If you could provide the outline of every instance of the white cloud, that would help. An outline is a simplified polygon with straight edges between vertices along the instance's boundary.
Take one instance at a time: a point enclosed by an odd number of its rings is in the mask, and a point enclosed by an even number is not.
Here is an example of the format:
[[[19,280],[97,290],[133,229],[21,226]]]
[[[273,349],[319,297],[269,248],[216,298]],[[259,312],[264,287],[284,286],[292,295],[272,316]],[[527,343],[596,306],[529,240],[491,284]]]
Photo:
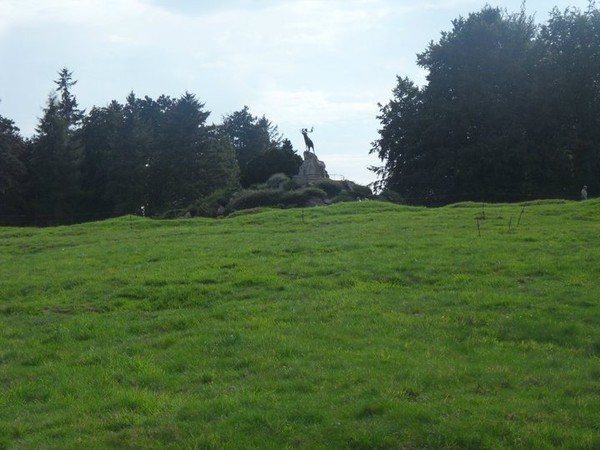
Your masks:
[[[99,23],[103,23],[110,15],[116,18],[130,10],[129,6],[134,3],[130,0],[123,0],[122,2],[94,0],[4,0],[0,7],[0,30],[5,31],[20,27],[36,28],[48,24],[66,24],[89,25],[93,26]]]
[[[385,2],[378,0],[333,0],[325,2],[314,0],[299,0],[273,3],[251,9],[243,8],[226,1],[218,8],[204,11],[200,8],[191,13],[179,11],[141,0],[4,0],[0,4],[0,33],[22,28],[30,29],[31,39],[39,39],[42,34],[49,36],[61,28],[73,27],[73,39],[85,40],[90,53],[102,52],[101,44],[110,46],[113,51],[125,52],[130,51],[165,52],[183,58],[195,58],[210,67],[226,67],[238,74],[259,74],[263,75],[287,73],[296,64],[302,64],[302,57],[312,58],[325,52],[333,52],[345,44],[347,36],[373,27],[385,13]]]
[[[299,123],[310,124],[327,123],[342,121],[348,121],[368,117],[373,117],[377,112],[377,106],[375,102],[370,100],[336,97],[327,92],[310,90],[294,90],[272,89],[261,92],[254,100],[255,110],[264,111],[273,120],[280,124]]]

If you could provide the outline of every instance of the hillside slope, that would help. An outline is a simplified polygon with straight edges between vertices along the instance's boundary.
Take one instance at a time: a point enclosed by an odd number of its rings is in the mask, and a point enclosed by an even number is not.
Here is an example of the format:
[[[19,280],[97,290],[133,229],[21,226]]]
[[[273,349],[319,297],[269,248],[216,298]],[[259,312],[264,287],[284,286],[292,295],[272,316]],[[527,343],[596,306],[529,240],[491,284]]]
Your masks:
[[[376,202],[349,203],[309,209],[265,210],[220,220],[204,219],[161,221],[130,217],[68,227],[40,229],[0,227],[0,448],[598,448],[600,428],[600,201],[544,202],[514,205],[462,204],[436,209],[406,207]]]

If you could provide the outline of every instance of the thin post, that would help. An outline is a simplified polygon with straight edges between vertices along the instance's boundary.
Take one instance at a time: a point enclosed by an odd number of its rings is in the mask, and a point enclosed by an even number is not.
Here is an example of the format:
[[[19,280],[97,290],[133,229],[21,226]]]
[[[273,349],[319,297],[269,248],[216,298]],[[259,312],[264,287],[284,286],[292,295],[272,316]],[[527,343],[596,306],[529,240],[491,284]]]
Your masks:
[[[522,216],[524,212],[525,206],[524,204],[522,208],[522,209],[519,215],[517,223],[517,227],[519,226],[521,219]]]

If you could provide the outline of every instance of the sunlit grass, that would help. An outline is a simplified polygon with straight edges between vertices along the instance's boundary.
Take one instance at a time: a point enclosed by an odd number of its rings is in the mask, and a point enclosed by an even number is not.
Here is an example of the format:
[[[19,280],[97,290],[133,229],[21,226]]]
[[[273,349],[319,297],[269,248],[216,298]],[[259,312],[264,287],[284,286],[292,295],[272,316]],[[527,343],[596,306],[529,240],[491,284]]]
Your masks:
[[[156,221],[128,217],[91,224],[47,229],[0,228],[0,448],[598,448],[600,428],[600,305],[600,202],[539,202],[525,205],[462,204],[436,210],[367,202],[301,210],[265,210],[221,220]]]

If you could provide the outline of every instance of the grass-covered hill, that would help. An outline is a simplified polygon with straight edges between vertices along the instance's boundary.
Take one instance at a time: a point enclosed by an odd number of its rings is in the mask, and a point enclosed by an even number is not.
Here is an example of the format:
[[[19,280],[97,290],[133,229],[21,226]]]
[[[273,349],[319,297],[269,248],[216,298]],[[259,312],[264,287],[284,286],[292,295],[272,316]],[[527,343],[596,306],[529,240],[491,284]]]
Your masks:
[[[275,448],[599,448],[600,438],[600,201],[548,202],[505,205],[462,204],[438,209],[413,208],[375,202],[347,203],[309,209],[269,210],[227,218],[156,221],[135,217],[67,227],[41,229],[0,227],[0,448],[187,448]]]

